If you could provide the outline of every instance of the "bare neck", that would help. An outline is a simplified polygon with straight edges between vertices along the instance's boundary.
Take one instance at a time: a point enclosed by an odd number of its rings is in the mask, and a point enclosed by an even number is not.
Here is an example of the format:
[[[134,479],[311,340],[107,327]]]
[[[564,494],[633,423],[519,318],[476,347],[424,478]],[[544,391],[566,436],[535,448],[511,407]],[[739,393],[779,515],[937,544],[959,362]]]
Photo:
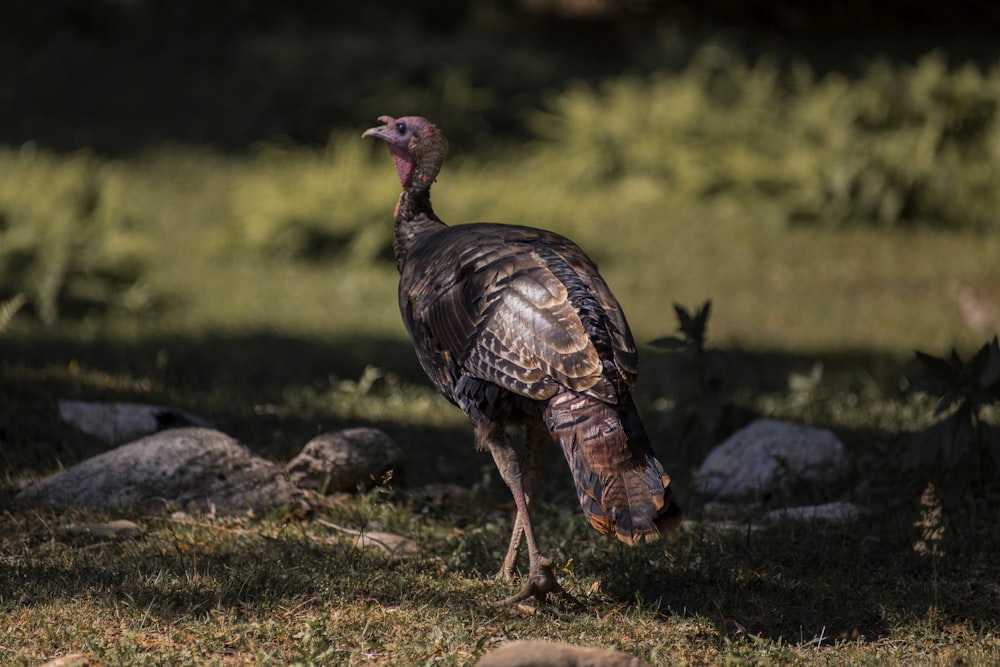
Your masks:
[[[431,206],[429,188],[424,189],[405,189],[401,194],[396,207],[393,248],[398,270],[402,273],[410,247],[422,236],[431,233],[446,226],[435,214]]]

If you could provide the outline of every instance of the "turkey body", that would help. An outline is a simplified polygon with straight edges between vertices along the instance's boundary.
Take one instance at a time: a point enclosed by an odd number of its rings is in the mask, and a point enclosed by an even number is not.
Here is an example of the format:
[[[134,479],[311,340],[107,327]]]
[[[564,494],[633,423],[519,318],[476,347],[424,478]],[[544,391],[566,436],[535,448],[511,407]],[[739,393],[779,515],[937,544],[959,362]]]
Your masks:
[[[550,232],[518,226],[480,223],[442,228],[419,238],[413,245],[402,270],[399,291],[400,310],[423,368],[438,389],[476,422],[482,416],[495,419],[516,412],[538,412],[539,404],[564,388],[616,404],[634,381],[637,373],[635,346],[620,308],[592,262],[570,240]]]
[[[501,575],[512,576],[522,536],[528,541],[531,576],[523,595],[542,597],[557,584],[546,581],[545,564],[534,542],[528,508],[540,473],[541,449],[550,438],[560,445],[572,473],[583,512],[593,526],[630,544],[676,527],[680,519],[679,509],[670,500],[669,479],[653,452],[630,393],[638,374],[636,346],[622,310],[592,261],[575,243],[556,233],[520,226],[485,223],[446,226],[430,207],[429,191],[445,149],[426,150],[441,140],[437,128],[424,119],[382,117],[385,125],[365,132],[389,142],[403,189],[396,211],[394,250],[400,274],[399,307],[422,367],[438,390],[467,414],[475,426],[477,444],[492,453],[519,510]],[[522,426],[527,433],[525,453],[516,452],[507,437],[508,426]]]

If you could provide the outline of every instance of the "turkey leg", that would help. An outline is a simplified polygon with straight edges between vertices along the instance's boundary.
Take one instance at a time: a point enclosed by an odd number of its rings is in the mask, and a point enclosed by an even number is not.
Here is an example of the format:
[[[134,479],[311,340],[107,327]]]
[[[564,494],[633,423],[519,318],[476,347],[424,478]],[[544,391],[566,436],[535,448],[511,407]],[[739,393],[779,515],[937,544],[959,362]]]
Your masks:
[[[539,424],[529,423],[526,427],[526,448],[524,458],[524,463],[526,476],[524,481],[525,489],[526,503],[529,513],[540,482],[543,465],[544,448],[548,440],[548,431]],[[521,513],[517,510],[509,545],[501,570],[496,577],[507,582],[513,578],[523,536],[523,525]]]
[[[497,603],[499,605],[517,604],[532,596],[542,601],[549,593],[562,591],[552,572],[550,559],[543,556],[538,549],[531,524],[523,482],[521,467],[516,450],[512,446],[502,425],[485,420],[476,426],[476,441],[491,452],[502,477],[512,493],[517,511],[511,543],[515,556],[520,546],[520,537],[522,533],[528,549],[529,563],[529,573],[527,582],[522,590],[514,595]]]

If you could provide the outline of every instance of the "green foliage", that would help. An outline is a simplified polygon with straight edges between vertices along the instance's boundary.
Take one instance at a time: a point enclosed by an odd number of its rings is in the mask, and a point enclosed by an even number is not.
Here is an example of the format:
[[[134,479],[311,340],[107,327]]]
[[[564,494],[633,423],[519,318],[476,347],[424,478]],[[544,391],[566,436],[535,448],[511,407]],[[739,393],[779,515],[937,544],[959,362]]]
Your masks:
[[[344,261],[360,263],[391,259],[391,206],[399,189],[383,168],[387,160],[380,150],[376,161],[374,147],[360,140],[355,132],[348,135],[335,135],[324,150],[272,146],[260,149],[228,190],[228,201],[232,213],[233,237],[241,249],[286,263]]]
[[[967,362],[963,362],[955,349],[948,358],[940,358],[919,351],[915,354],[929,375],[929,379],[915,386],[913,390],[938,398],[936,414],[946,416],[916,435],[909,451],[908,462],[912,465],[941,465],[949,480],[948,495],[952,499],[962,492],[971,479],[978,487],[985,483],[995,481],[1000,470],[1000,428],[985,419],[985,412],[992,406],[1000,403],[1000,347],[996,336],[984,346]]]
[[[117,251],[116,243],[128,225],[120,210],[124,181],[120,172],[111,165],[85,152],[60,157],[25,145],[19,152],[0,148],[0,171],[5,175],[0,181],[0,282],[5,288],[23,292],[43,322],[51,324],[58,318],[61,306],[71,299],[84,308],[93,307],[105,309],[117,302],[138,279],[127,254]]]
[[[611,79],[595,87],[581,83],[550,99],[546,111],[533,116],[532,128],[541,136],[560,147],[561,171],[581,188],[612,180],[639,180],[677,192],[691,200],[726,198],[771,202],[775,214],[787,222],[840,226],[860,223],[884,227],[922,225],[1000,233],[1000,193],[994,184],[1000,180],[1000,66],[986,73],[970,64],[952,71],[940,53],[930,53],[913,66],[875,61],[864,75],[853,80],[834,73],[818,80],[807,65],[798,63],[785,73],[766,58],[751,66],[730,50],[711,44],[704,47],[684,71]]]
[[[814,79],[805,67],[784,71],[765,60],[749,67],[731,50],[709,43],[687,67],[646,76],[626,75],[595,85],[577,83],[552,93],[546,109],[529,116],[540,140],[531,143],[465,144],[462,118],[437,117],[455,148],[434,190],[435,208],[447,222],[489,220],[546,227],[567,234],[592,254],[624,305],[637,336],[653,336],[662,328],[662,304],[713,295],[729,316],[713,328],[716,339],[758,346],[870,346],[892,349],[975,342],[948,308],[910,308],[916,288],[928,299],[947,302],[950,279],[988,297],[995,292],[995,236],[979,240],[940,230],[893,236],[878,228],[832,230],[855,216],[860,191],[829,175],[843,155],[855,159],[863,147],[925,126],[912,110],[887,113],[910,121],[877,125],[873,110],[886,79],[911,81],[907,99],[938,99],[916,84],[918,74],[955,97],[991,94],[993,75],[935,69],[933,56],[915,66],[885,65],[889,74]],[[171,147],[119,159],[33,149],[0,149],[0,298],[22,291],[28,299],[27,313],[105,326],[111,320],[130,328],[163,316],[177,330],[289,327],[297,331],[403,335],[392,293],[396,280],[390,249],[392,209],[399,187],[384,148],[359,139],[362,126],[332,134],[326,146],[258,145],[247,155]],[[967,176],[991,179],[993,121],[968,122],[973,139],[965,139],[952,120],[945,149],[970,153],[946,180],[957,189]],[[948,199],[958,207],[979,206],[991,216],[998,191]],[[892,169],[912,168],[915,162],[898,151]],[[804,219],[828,223],[829,229],[785,224]],[[915,213],[911,221],[932,224],[934,216]],[[975,218],[962,214],[962,231]],[[452,81],[456,91],[473,82]]]
[[[994,184],[1000,174],[1000,67],[985,74],[969,64],[952,72],[941,53],[931,53],[912,66],[894,66],[885,61],[875,61],[860,82],[846,84],[836,76],[815,86],[820,99],[833,92],[828,109],[805,97],[802,101],[812,114],[823,114],[831,125],[820,145],[817,181],[810,184],[798,214],[801,219],[826,219],[836,223],[865,222],[887,227],[920,223],[953,228],[995,232],[1000,231],[1000,202]]]

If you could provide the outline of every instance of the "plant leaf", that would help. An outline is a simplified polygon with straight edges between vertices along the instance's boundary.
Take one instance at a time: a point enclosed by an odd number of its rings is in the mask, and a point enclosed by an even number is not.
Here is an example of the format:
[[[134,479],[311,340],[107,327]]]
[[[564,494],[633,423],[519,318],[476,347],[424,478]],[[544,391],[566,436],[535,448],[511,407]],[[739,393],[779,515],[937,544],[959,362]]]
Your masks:
[[[708,300],[700,307],[694,319],[694,324],[697,334],[697,339],[702,341],[706,338],[707,330],[707,324],[711,311],[711,300]]]
[[[957,367],[948,360],[931,355],[918,350],[914,352],[917,358],[932,377],[940,381],[953,382],[956,378],[961,367],[960,360]]]
[[[690,336],[692,317],[688,311],[682,306],[675,303],[674,306],[675,311],[679,324],[679,329],[684,333]]]

